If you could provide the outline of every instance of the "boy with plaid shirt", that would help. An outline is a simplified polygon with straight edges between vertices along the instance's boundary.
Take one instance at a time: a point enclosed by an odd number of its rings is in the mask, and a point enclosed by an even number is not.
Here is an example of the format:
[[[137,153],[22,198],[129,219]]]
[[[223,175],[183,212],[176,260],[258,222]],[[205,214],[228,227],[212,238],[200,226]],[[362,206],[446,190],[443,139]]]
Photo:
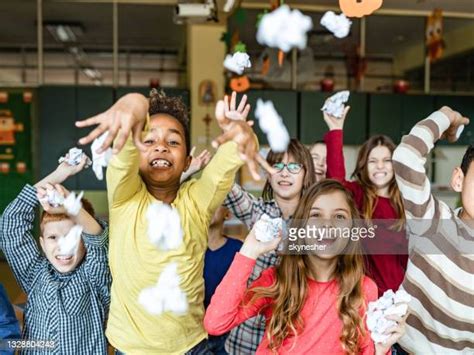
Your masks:
[[[68,192],[59,185],[68,177],[77,173],[85,166],[86,158],[77,166],[71,166],[64,162],[53,172],[34,186],[26,185],[16,198],[4,211],[1,222],[2,232],[0,239],[0,246],[4,253],[17,281],[28,297],[25,313],[23,339],[33,344],[30,348],[21,349],[23,353],[33,354],[46,352],[54,354],[107,354],[107,343],[104,332],[106,318],[110,301],[110,288],[111,278],[107,260],[108,226],[94,219],[92,206],[86,200],[82,200],[83,208],[75,215],[68,215],[63,207],[53,207],[43,200],[47,189],[54,189],[64,197]],[[62,236],[66,235],[76,224],[83,228],[82,237],[75,251],[66,252],[60,248]],[[40,202],[44,209],[40,224],[41,230],[40,243],[45,256],[41,255],[32,234],[35,210]]]

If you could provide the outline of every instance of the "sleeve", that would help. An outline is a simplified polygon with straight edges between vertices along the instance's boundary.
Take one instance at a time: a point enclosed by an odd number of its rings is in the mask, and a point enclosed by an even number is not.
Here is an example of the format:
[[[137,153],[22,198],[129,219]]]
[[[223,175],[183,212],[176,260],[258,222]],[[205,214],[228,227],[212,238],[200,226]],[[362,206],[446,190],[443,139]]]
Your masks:
[[[427,156],[433,148],[435,143],[450,124],[448,117],[441,112],[437,111],[430,115],[427,119],[423,120],[416,124],[409,134],[403,137],[401,142],[394,152],[393,157],[393,165],[396,179],[403,201],[406,215],[408,219],[435,219],[436,201],[431,192],[431,184],[426,174],[425,165]]]
[[[245,224],[248,228],[252,228],[256,221],[257,217],[261,215],[264,211],[263,206],[263,200],[255,197],[251,194],[243,189],[240,185],[234,184],[231,190],[228,194],[224,202],[224,206],[230,210],[235,217]]]
[[[41,266],[41,256],[36,242],[32,234],[33,226],[35,215],[35,209],[39,202],[36,195],[36,189],[30,185],[26,185],[15,199],[5,209],[1,220],[0,241],[0,246],[18,282],[23,290],[28,293],[38,270]]]
[[[189,195],[192,201],[199,207],[200,211],[204,211],[209,219],[220,204],[221,205],[231,188],[235,178],[236,173],[243,163],[238,154],[237,144],[232,141],[226,143],[219,147],[218,151],[209,163],[204,169],[200,178],[192,182],[189,191]]]
[[[361,188],[357,182],[346,180],[346,176],[345,163],[343,149],[343,130],[338,129],[336,130],[330,130],[325,134],[324,139],[327,149],[327,168],[326,177],[329,178],[338,180],[357,197],[362,193]]]
[[[367,277],[364,277],[363,290],[365,302],[366,309],[368,304],[370,302],[376,301],[378,297],[378,290],[376,285],[374,281]],[[371,355],[375,354],[375,345],[371,337],[370,332],[365,324],[365,331],[366,329],[365,335],[361,340],[361,354],[366,355]],[[364,319],[364,325],[365,323],[365,315],[363,313]],[[363,312],[365,313],[365,308]]]
[[[103,304],[110,305],[110,288],[112,280],[108,262],[108,239],[109,229],[107,223],[98,219],[97,221],[101,226],[103,230],[100,235],[92,235],[83,233],[82,236],[86,250],[86,254],[84,266],[84,269],[91,283],[98,288],[101,299]]]
[[[139,174],[139,153],[133,142],[132,135],[130,134],[123,148],[118,154],[113,156],[109,163],[106,174],[107,184],[108,203],[111,208],[118,206],[128,200],[142,188],[144,184]]]
[[[7,294],[2,284],[0,284],[0,339],[21,339],[19,324],[15,314],[12,306],[8,299]]]
[[[248,319],[260,313],[269,302],[269,300],[264,298],[257,299],[254,303],[250,304],[252,294],[247,292],[247,281],[252,271],[255,264],[255,260],[237,253],[227,273],[217,288],[207,309],[204,320],[204,325],[207,332],[212,335],[218,335],[223,334]],[[270,272],[264,272],[260,278],[250,285],[250,289],[255,287],[266,286],[270,286],[273,282],[272,277]]]

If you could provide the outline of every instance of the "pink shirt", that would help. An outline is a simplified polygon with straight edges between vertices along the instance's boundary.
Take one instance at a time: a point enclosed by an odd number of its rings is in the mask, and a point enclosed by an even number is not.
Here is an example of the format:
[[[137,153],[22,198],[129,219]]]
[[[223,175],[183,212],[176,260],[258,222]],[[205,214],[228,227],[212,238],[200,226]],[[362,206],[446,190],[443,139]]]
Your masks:
[[[281,347],[278,351],[279,354],[344,354],[339,338],[341,334],[343,324],[338,314],[337,305],[337,299],[339,288],[336,280],[325,282],[319,282],[309,279],[309,288],[307,297],[301,315],[305,326],[295,342],[293,337],[285,339]],[[212,298],[204,319],[204,325],[209,334],[214,335],[224,334],[247,319],[258,314],[263,314],[267,320],[267,325],[272,313],[271,308],[272,298],[261,298],[251,305],[249,303],[251,296],[246,295],[247,281],[255,264],[255,260],[237,253],[231,266]],[[275,268],[271,267],[262,272],[261,276],[251,284],[251,288],[260,286],[269,287],[276,281]],[[366,304],[377,299],[377,288],[374,282],[368,277],[364,277],[363,284],[363,292]],[[365,337],[361,339],[362,355],[374,354],[374,345],[367,329]],[[257,354],[272,354],[269,349],[266,330],[263,340],[257,350]]]

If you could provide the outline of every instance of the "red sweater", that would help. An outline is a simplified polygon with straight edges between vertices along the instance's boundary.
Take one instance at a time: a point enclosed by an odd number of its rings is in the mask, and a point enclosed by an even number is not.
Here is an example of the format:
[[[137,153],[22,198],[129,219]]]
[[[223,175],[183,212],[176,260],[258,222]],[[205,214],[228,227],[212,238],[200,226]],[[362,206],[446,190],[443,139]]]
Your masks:
[[[406,269],[408,258],[408,241],[404,232],[396,232],[384,230],[383,233],[377,233],[376,238],[381,236],[382,240],[361,239],[365,250],[365,261],[367,274],[376,282],[380,297],[387,289],[397,290],[403,281]],[[326,177],[336,179],[342,182],[352,193],[357,206],[360,212],[362,212],[365,194],[363,188],[358,182],[345,180],[345,168],[343,152],[343,130],[331,130],[323,137],[327,147],[327,168]],[[377,197],[376,205],[372,219],[398,219],[399,217],[389,198],[381,197]],[[387,250],[401,250],[404,254],[381,254],[380,249]],[[375,254],[370,254],[370,249],[376,249],[377,247],[379,251]],[[380,243],[378,247],[373,242],[384,243],[383,247]]]
[[[281,347],[278,351],[279,354],[344,354],[339,338],[342,330],[342,322],[338,315],[336,304],[339,291],[337,282],[333,280],[328,282],[319,282],[309,279],[309,291],[301,315],[304,323],[304,327],[296,339],[292,337],[285,339]],[[258,314],[262,314],[266,317],[267,326],[272,313],[271,307],[272,299],[268,298],[261,298],[251,305],[249,303],[251,295],[246,294],[248,280],[256,261],[237,253],[232,264],[223,280],[217,289],[205,314],[204,325],[210,335],[218,335],[223,334],[246,320]],[[271,267],[262,272],[261,276],[251,284],[250,288],[261,286],[270,287],[276,281],[275,268]],[[374,282],[366,276],[363,281],[363,292],[365,300],[365,307],[370,302],[377,299],[377,288]],[[361,339],[362,350],[359,354],[374,354],[374,345],[367,329],[365,337]],[[257,354],[272,354],[268,347],[267,330],[266,330],[262,341],[257,350]]]

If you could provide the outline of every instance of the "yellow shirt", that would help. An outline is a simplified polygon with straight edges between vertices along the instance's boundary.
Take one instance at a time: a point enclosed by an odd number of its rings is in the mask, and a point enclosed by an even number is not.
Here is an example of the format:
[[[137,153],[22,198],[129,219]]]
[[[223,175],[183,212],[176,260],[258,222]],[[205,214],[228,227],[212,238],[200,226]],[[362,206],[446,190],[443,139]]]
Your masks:
[[[230,190],[236,173],[242,163],[237,153],[237,144],[231,141],[221,146],[198,180],[192,180],[181,185],[176,198],[172,204],[178,210],[184,234],[182,245],[176,250],[162,252],[148,240],[146,212],[149,205],[157,200],[148,192],[144,183],[138,174],[139,155],[130,138],[122,151],[110,161],[107,171],[107,185],[110,217],[109,248],[109,262],[113,280],[111,292],[111,303],[106,335],[112,345],[119,350],[128,354],[183,354],[208,336],[203,327],[204,309],[203,305],[204,293],[203,267],[208,235],[208,226],[214,212],[221,204]],[[188,314],[181,316],[166,312],[158,316],[149,314],[138,302],[139,293],[145,288],[155,285],[161,272],[171,262],[178,262],[178,273],[181,278],[180,288],[186,293],[189,305]]]

